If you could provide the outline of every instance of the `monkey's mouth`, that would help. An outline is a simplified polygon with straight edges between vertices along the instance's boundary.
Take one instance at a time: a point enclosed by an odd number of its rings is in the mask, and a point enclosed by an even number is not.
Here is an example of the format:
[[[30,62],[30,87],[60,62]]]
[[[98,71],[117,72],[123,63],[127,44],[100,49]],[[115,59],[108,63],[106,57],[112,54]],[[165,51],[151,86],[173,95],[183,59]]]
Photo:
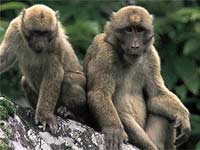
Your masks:
[[[141,56],[138,54],[130,54],[129,57],[131,57],[132,59],[136,59]]]
[[[42,50],[40,49],[34,49],[34,52],[38,54],[42,52]]]
[[[140,56],[140,54],[136,53],[127,53],[125,54],[129,57],[136,58]]]

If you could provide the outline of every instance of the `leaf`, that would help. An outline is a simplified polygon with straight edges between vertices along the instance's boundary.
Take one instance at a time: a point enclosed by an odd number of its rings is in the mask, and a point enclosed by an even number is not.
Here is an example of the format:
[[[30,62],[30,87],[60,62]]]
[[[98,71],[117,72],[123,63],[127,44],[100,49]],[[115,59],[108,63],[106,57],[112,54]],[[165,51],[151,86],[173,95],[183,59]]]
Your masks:
[[[25,3],[21,2],[6,2],[8,3],[1,4],[0,7],[0,11],[3,11],[11,9],[21,9],[27,7],[27,6]]]
[[[179,95],[182,100],[185,99],[187,92],[187,90],[185,86],[183,85],[175,87],[175,90],[178,95],[178,97]]]
[[[195,150],[200,150],[200,142],[199,140],[195,147]]]
[[[5,28],[7,28],[9,24],[9,21],[6,21],[1,19],[0,22],[0,27]]]
[[[195,39],[190,39],[192,40],[188,40],[184,46],[184,48],[183,52],[186,56],[187,55],[195,51],[200,50],[200,44],[199,40]]]
[[[195,21],[200,19],[200,11],[199,7],[190,8],[186,8],[184,7],[180,9],[173,14],[172,13],[172,17],[176,20],[180,21],[184,23],[189,21],[192,20],[190,21]]]
[[[200,116],[199,115],[191,114],[190,117],[191,122],[192,126],[192,132],[193,136],[200,135],[200,130],[199,126],[200,122]]]
[[[95,34],[98,34],[100,32],[100,28],[98,23],[95,21],[86,21],[85,23],[87,24],[89,28],[93,30]]]
[[[5,29],[0,26],[0,41],[2,41],[5,31]]]
[[[175,74],[171,64],[170,62],[168,63],[167,61],[166,64],[165,63],[162,67],[162,73],[164,78],[164,82],[165,81],[168,88],[171,89],[173,88],[178,79],[177,75]]]
[[[197,95],[198,93],[198,92],[200,85],[200,80],[198,76],[197,69],[198,68],[194,60],[190,59],[186,57],[177,57],[174,62],[174,67],[176,72],[180,77],[186,85],[189,90],[194,94]]]

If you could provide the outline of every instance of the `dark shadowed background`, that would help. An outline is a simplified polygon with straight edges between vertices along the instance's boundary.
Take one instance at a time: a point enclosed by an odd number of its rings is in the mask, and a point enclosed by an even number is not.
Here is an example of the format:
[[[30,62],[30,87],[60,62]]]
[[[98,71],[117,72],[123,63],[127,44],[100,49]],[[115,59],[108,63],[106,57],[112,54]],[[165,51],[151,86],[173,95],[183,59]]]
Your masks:
[[[0,41],[1,41],[10,21],[17,16],[22,9],[38,3],[47,5],[55,10],[59,10],[60,14],[60,19],[65,28],[66,32],[69,36],[69,39],[73,46],[77,55],[81,63],[88,47],[92,41],[95,35],[103,31],[103,26],[108,19],[112,11],[116,11],[123,6],[132,3],[142,6],[149,10],[154,16],[155,35],[156,35],[155,45],[160,55],[162,64],[162,74],[166,83],[167,87],[179,96],[184,104],[191,111],[191,116],[192,134],[188,142],[181,146],[180,149],[200,149],[200,0],[151,0],[147,1],[141,0],[48,0],[26,0],[22,1],[18,0],[13,1],[5,0],[0,0]],[[14,100],[24,97],[24,93],[20,85],[20,79],[21,75],[16,64],[13,68],[0,76],[0,94],[8,97]]]

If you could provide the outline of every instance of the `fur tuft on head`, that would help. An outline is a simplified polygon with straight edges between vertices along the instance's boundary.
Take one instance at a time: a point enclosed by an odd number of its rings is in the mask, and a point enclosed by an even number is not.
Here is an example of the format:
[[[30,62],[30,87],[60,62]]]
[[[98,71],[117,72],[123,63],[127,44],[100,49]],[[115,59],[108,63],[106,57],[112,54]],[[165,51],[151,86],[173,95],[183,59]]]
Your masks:
[[[153,27],[153,18],[150,14],[145,8],[138,6],[127,6],[122,8],[118,11],[113,13],[109,22],[107,22],[104,28],[104,33],[106,34],[105,41],[106,41],[111,44],[115,45],[117,41],[114,36],[113,34],[115,30],[124,28],[131,25],[135,26],[140,25],[144,26],[147,29],[152,29]]]

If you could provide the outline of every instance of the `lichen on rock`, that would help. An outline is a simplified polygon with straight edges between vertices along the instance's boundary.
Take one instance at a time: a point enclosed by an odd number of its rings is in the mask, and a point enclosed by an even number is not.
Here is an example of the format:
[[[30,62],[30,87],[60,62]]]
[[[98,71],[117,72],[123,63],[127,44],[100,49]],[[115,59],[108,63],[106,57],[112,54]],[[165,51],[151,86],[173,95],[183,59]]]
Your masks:
[[[0,120],[4,120],[8,119],[9,116],[13,116],[12,117],[14,116],[16,112],[16,108],[14,104],[14,103],[11,102],[8,98],[4,97],[0,97],[0,113],[1,111],[0,116]]]
[[[11,116],[6,120],[0,120],[0,150],[3,148],[6,150],[8,149],[19,150],[42,150],[40,149],[47,150],[105,150],[104,143],[104,136],[93,129],[87,126],[75,121],[69,120],[65,120],[59,117],[58,118],[58,123],[59,127],[56,135],[53,135],[48,132],[48,130],[44,131],[33,123],[33,118],[29,115],[33,113],[31,109],[18,108],[16,113],[13,117]],[[136,150],[137,148],[131,145],[127,144],[123,144],[123,150]]]

